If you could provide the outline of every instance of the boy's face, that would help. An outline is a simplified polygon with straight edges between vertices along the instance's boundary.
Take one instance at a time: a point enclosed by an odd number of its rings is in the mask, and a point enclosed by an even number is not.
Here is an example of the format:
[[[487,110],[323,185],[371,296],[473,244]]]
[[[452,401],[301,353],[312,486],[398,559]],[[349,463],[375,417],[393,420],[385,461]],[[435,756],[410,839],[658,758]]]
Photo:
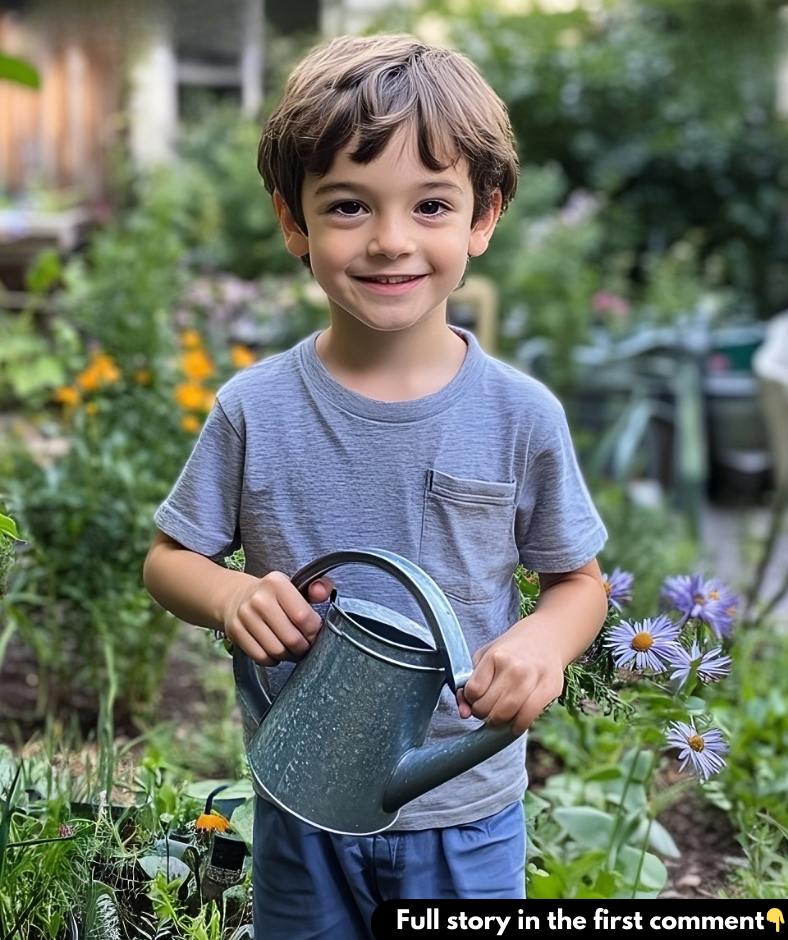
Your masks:
[[[397,132],[382,153],[368,164],[357,164],[349,158],[350,146],[338,153],[328,173],[321,177],[307,175],[302,192],[302,206],[309,236],[304,236],[278,194],[273,197],[289,250],[298,257],[308,253],[314,276],[329,298],[332,319],[351,317],[375,331],[404,330],[426,322],[445,321],[447,298],[463,277],[468,255],[477,256],[485,251],[500,213],[500,193],[489,211],[473,225],[474,196],[465,161],[438,172],[427,169],[419,159],[414,132],[406,127]]]

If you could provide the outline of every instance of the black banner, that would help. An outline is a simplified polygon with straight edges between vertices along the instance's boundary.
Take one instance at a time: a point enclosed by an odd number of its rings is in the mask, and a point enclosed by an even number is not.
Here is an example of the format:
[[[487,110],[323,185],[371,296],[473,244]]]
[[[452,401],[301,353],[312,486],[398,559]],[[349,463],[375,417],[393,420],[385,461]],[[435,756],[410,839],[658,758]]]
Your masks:
[[[663,901],[656,910],[642,901],[620,901],[572,900],[559,902],[502,900],[434,901],[386,901],[373,913],[372,928],[375,937],[384,940],[394,937],[415,937],[512,938],[538,931],[560,933],[564,936],[597,934],[617,930],[633,935],[663,938],[700,931],[718,933],[749,931],[779,932],[788,913],[788,902],[745,900],[744,910],[740,903],[734,908],[720,900],[680,904],[672,899]]]

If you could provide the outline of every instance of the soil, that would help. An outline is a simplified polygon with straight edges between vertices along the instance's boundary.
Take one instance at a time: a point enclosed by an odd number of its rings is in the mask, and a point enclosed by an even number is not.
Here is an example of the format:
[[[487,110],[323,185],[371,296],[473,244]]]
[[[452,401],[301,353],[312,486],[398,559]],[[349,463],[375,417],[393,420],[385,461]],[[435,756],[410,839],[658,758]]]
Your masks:
[[[669,873],[669,881],[660,899],[713,899],[730,880],[734,870],[744,864],[745,860],[726,814],[708,803],[698,789],[684,792],[680,800],[659,815],[659,820],[673,837],[681,853],[681,858],[665,860]],[[0,670],[0,741],[17,749],[43,727],[43,723],[35,718],[38,682],[33,652],[12,637]],[[172,721],[186,726],[203,719],[205,710],[205,691],[201,682],[199,660],[193,654],[188,641],[191,631],[183,633],[171,653],[167,677],[156,714],[158,720]],[[547,777],[560,769],[553,756],[537,747],[530,747],[528,765],[531,784],[536,791]],[[85,736],[96,724],[95,706],[85,699],[73,702],[69,712],[70,721],[76,719]],[[130,722],[117,728],[118,736],[132,738],[140,730]],[[669,772],[667,783],[674,782],[677,775],[674,767]]]

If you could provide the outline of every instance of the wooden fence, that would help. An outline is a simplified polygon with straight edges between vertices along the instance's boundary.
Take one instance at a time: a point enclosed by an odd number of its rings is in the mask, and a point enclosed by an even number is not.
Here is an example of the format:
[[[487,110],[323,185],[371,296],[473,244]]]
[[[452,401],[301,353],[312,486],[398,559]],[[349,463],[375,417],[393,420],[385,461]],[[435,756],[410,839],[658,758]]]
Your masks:
[[[32,90],[6,82],[0,83],[0,189],[12,193],[42,186],[51,189],[73,188],[82,199],[98,200],[107,192],[111,152],[122,132],[120,108],[124,71],[124,52],[121,38],[106,30],[82,30],[77,34],[59,36],[54,32],[27,26],[12,14],[0,14],[0,49],[9,54],[24,57],[38,68],[41,76],[40,90]]]

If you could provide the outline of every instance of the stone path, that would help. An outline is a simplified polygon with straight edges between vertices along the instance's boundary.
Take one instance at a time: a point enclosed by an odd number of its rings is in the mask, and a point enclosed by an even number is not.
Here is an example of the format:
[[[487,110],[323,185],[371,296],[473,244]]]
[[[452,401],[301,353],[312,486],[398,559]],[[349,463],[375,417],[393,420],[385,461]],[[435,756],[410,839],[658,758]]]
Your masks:
[[[763,507],[726,507],[707,505],[704,509],[701,522],[701,534],[704,569],[709,573],[722,579],[733,589],[744,592],[750,584],[771,519],[770,509]],[[788,515],[785,516],[782,535],[778,541],[765,577],[761,597],[768,600],[778,591],[788,572]],[[777,630],[788,632],[788,595],[777,606],[774,612]]]

